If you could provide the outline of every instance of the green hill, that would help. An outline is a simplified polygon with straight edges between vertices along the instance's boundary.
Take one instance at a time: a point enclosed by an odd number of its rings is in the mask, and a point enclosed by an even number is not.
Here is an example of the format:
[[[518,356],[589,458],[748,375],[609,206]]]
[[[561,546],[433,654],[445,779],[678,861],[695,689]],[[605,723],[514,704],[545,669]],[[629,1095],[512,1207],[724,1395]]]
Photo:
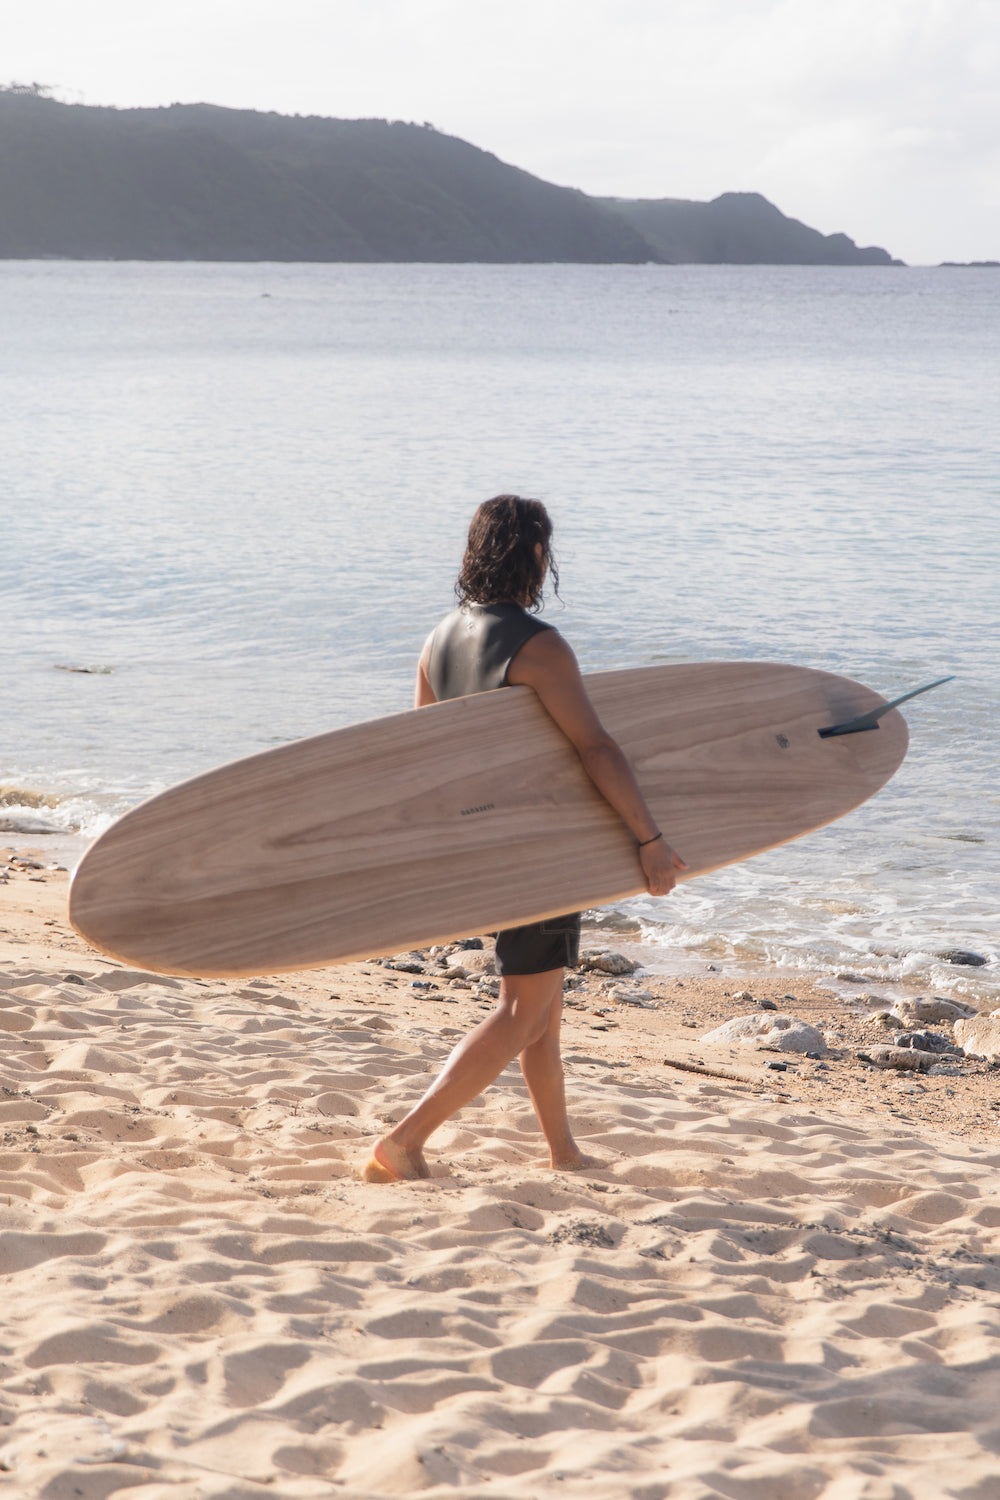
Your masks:
[[[384,121],[292,117],[197,104],[151,109],[119,109],[67,104],[15,87],[0,91],[0,258],[138,259],[142,260],[642,263],[679,260],[824,261],[815,244],[830,247],[830,263],[890,263],[885,251],[859,251],[843,236],[824,237],[784,216],[756,195],[727,195],[711,204],[602,200],[542,181],[489,153],[426,126]],[[749,215],[744,198],[759,206]]]
[[[649,246],[627,222],[580,193],[545,183],[457,139],[408,123],[291,117],[194,105],[128,110],[67,105],[35,95],[0,94],[0,256],[251,261],[540,261],[641,262],[650,258]]]

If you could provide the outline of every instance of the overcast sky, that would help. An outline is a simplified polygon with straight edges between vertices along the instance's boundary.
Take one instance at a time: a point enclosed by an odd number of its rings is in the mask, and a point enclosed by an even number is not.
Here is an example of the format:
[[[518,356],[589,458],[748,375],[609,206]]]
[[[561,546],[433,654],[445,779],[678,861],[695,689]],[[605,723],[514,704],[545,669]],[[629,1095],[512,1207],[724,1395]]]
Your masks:
[[[59,98],[82,103],[142,106],[198,101],[278,112],[428,121],[550,181],[598,194],[708,199],[726,190],[755,190],[825,234],[839,230],[918,265],[948,259],[1000,259],[1000,0],[138,0],[23,0],[6,8],[3,30],[5,80],[53,85]]]

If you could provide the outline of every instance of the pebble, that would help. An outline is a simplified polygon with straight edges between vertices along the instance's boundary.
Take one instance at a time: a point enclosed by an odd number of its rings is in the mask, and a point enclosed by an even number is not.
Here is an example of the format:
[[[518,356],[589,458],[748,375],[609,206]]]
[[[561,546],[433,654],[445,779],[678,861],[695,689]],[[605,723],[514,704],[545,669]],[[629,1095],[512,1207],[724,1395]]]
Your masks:
[[[877,1029],[902,1031],[903,1023],[899,1017],[889,1011],[878,1011],[866,1018],[863,1024]]]
[[[631,990],[619,987],[617,988],[609,988],[606,992],[610,998],[621,1004],[641,1008],[655,1008],[655,999],[651,992],[643,990]]]

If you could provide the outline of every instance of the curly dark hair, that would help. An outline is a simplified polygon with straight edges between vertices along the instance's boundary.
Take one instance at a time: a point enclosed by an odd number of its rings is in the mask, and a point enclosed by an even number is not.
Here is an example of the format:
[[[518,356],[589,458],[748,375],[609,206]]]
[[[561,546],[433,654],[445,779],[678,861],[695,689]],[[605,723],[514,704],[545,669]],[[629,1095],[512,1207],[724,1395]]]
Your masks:
[[[486,604],[516,602],[534,611],[540,609],[543,597],[542,586],[547,572],[551,577],[554,591],[558,597],[558,570],[551,549],[552,524],[545,507],[538,501],[513,495],[500,495],[481,504],[474,515],[469,532],[467,547],[455,588],[459,602]],[[536,543],[541,545],[541,557],[536,551]]]

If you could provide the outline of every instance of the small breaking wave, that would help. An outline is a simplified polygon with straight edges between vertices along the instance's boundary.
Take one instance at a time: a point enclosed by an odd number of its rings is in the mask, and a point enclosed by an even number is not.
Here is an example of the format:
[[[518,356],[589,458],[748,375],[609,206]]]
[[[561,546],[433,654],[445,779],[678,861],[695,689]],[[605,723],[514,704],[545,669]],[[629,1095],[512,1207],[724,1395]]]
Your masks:
[[[81,788],[69,786],[63,789],[28,787],[13,783],[0,784],[0,834],[38,837],[68,835],[88,841],[98,837],[121,815],[147,794],[144,789],[133,796],[114,790],[98,787]]]

